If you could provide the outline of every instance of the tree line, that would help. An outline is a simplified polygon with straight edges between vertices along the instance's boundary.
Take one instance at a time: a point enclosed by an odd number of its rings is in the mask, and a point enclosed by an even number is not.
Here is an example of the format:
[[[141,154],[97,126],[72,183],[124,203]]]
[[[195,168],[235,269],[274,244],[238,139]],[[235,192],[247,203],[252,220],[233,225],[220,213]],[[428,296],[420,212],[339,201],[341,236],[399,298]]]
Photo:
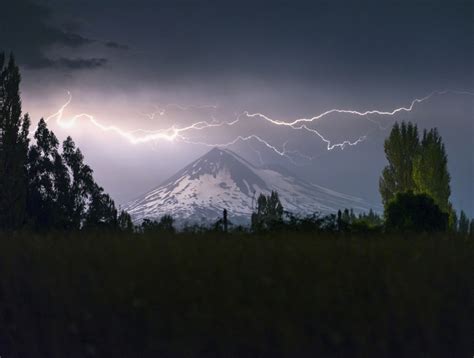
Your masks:
[[[128,229],[132,227],[131,217],[125,212],[118,213],[114,202],[94,180],[92,170],[84,161],[83,155],[69,136],[61,145],[53,132],[48,129],[45,121],[41,118],[34,133],[34,144],[30,144],[29,131],[31,122],[28,114],[23,115],[19,87],[21,79],[19,70],[12,55],[7,61],[4,54],[0,54],[0,230],[12,230],[22,228],[40,231],[47,230],[77,230],[87,228],[117,228]]]
[[[33,132],[34,143],[30,143],[29,133],[31,122],[28,114],[23,115],[20,94],[20,72],[12,55],[7,61],[5,54],[0,54],[0,230],[28,229],[37,231],[102,229],[149,233],[158,232],[175,233],[174,220],[170,215],[165,215],[158,221],[145,219],[139,227],[135,227],[129,214],[118,210],[113,200],[94,180],[93,171],[84,161],[83,155],[70,136],[61,144],[42,118]],[[420,138],[417,126],[408,122],[394,125],[384,147],[388,163],[380,176],[379,188],[384,206],[384,217],[372,211],[357,215],[351,209],[339,210],[337,214],[325,215],[314,214],[306,217],[299,217],[285,211],[277,193],[259,195],[255,211],[251,216],[251,231],[260,232],[276,230],[345,232],[418,231],[456,231],[466,235],[474,235],[474,219],[470,221],[462,210],[458,218],[449,199],[451,194],[448,161],[443,140],[436,129],[425,130]],[[184,227],[183,231],[246,231],[243,227],[233,225],[228,218],[228,211],[224,210],[222,218],[209,228],[193,226]]]

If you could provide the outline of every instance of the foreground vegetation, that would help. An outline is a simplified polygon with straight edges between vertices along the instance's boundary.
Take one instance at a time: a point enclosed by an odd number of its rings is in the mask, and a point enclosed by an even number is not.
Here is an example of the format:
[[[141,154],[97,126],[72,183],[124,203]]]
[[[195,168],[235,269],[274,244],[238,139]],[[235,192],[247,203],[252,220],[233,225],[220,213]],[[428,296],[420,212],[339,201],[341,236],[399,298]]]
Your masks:
[[[2,357],[108,357],[253,356],[268,357],[291,356],[348,357],[464,357],[473,353],[472,324],[474,316],[473,296],[474,240],[450,235],[402,237],[377,234],[367,237],[338,234],[240,234],[226,235],[222,233],[153,235],[115,234],[58,234],[43,236],[21,234],[0,234],[0,344]]]

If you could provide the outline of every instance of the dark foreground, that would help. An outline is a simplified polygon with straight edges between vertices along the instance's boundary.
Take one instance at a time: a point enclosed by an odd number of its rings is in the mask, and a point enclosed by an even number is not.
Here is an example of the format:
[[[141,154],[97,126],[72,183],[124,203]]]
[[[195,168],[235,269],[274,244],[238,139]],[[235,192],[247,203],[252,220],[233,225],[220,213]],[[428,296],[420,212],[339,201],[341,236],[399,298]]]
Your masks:
[[[471,357],[474,352],[474,241],[454,237],[429,237],[407,238],[385,237],[362,238],[336,237],[313,237],[309,234],[290,237],[205,237],[197,235],[168,238],[92,235],[88,237],[56,235],[45,237],[2,235],[0,239],[0,353],[2,358],[29,357],[306,357]]]

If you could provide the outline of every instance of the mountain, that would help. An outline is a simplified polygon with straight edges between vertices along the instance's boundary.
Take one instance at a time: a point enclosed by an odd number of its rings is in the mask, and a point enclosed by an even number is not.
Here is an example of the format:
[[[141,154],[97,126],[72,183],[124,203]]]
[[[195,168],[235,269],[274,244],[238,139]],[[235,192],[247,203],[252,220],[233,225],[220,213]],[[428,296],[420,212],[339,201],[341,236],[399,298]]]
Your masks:
[[[201,223],[210,223],[221,217],[224,207],[228,211],[230,220],[238,225],[248,223],[257,198],[260,193],[268,194],[273,190],[277,191],[285,210],[297,214],[311,214],[315,212],[332,213],[339,209],[352,208],[357,212],[367,211],[373,206],[361,199],[334,191],[305,181],[296,177],[286,170],[277,166],[256,167],[230,150],[215,148],[192,163],[158,186],[126,205],[125,209],[130,213],[136,223],[146,218],[156,219],[166,214],[172,215],[178,222]]]

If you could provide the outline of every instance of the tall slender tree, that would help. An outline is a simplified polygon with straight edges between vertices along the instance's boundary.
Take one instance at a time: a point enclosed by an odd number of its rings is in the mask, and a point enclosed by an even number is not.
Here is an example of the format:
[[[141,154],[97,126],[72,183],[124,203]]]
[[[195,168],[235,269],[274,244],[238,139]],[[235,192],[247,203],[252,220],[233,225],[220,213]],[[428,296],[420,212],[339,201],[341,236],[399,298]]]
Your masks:
[[[28,146],[29,145],[28,134],[30,122],[28,115],[22,116],[22,110],[19,87],[21,79],[18,66],[17,66],[12,55],[6,65],[4,54],[0,54],[0,229],[14,229],[23,225],[26,215],[27,181],[26,166]]]
[[[450,186],[450,175],[447,167],[448,159],[442,139],[435,127],[429,131],[424,131],[421,143],[421,149],[414,159],[413,166],[413,178],[415,185],[415,191],[419,193],[425,193],[432,197],[441,210],[447,213],[451,212],[449,198],[451,193]]]
[[[383,170],[382,175],[379,181],[379,189],[385,206],[389,201],[395,197],[396,193],[409,191],[415,189],[415,183],[413,179],[413,161],[415,156],[418,152],[420,147],[418,131],[417,126],[409,123],[402,122],[400,126],[397,122],[393,127],[389,136],[385,141],[384,148],[388,164]]]
[[[469,230],[470,222],[467,216],[464,211],[461,211],[459,219],[458,228],[458,232],[463,235],[467,235],[469,234]]]

